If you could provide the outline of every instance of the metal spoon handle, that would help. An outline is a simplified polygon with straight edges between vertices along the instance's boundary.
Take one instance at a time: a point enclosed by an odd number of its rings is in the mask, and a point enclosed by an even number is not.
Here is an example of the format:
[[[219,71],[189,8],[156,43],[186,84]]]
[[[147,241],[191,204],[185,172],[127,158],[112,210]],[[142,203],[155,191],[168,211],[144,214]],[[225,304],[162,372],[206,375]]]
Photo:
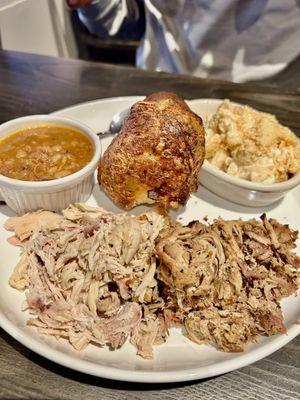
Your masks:
[[[128,108],[114,115],[110,123],[109,128],[107,131],[97,133],[98,136],[101,137],[111,135],[113,135],[119,132],[122,128],[123,122],[124,120],[128,115],[130,111],[130,108]]]
[[[100,132],[96,133],[98,137],[102,137],[115,134],[116,133],[118,132],[112,132],[108,130],[109,131]]]

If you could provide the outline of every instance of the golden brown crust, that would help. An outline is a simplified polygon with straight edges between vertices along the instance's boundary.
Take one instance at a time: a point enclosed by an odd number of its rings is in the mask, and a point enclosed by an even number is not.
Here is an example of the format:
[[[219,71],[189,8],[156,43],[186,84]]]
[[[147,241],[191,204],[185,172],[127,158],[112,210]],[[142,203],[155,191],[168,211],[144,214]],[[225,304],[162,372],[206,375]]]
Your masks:
[[[204,159],[205,147],[205,136],[201,118],[191,111],[185,102],[179,97],[173,93],[160,92],[151,95],[133,105],[129,115],[124,122],[122,130],[114,139],[104,154],[99,164],[98,175],[99,183],[116,204],[126,209],[130,209],[139,204],[156,202],[162,205],[176,207],[180,204],[184,204],[191,192],[197,190],[199,171]]]

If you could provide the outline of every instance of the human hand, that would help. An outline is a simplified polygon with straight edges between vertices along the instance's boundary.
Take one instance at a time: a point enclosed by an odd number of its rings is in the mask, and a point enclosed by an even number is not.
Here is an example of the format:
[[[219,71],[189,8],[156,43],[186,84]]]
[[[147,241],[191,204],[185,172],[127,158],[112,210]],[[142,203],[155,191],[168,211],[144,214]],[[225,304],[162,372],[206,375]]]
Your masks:
[[[74,8],[80,7],[86,5],[90,4],[93,0],[66,0],[67,3],[69,7]]]

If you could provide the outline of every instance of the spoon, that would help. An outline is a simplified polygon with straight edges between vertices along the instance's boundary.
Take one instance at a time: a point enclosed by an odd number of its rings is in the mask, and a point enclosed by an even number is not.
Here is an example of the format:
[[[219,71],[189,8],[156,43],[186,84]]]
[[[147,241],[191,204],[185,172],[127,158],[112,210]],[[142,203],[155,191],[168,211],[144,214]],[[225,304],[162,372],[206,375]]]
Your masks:
[[[97,133],[98,137],[102,137],[106,135],[113,135],[117,133],[121,130],[123,123],[124,119],[129,115],[130,109],[131,108],[127,108],[122,111],[115,114],[112,119],[110,123],[109,127],[107,131]]]

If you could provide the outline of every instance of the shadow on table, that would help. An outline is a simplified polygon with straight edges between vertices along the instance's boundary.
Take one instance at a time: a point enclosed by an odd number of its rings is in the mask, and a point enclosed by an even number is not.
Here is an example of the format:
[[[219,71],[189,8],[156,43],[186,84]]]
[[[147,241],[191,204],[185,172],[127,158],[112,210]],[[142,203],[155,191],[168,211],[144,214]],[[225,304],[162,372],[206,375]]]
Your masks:
[[[4,331],[0,329],[1,336],[5,342],[21,354],[28,360],[36,364],[52,373],[57,374],[65,378],[81,383],[94,386],[99,386],[103,388],[119,390],[142,391],[159,390],[184,387],[185,386],[202,382],[208,381],[215,378],[210,378],[199,380],[183,382],[167,383],[138,383],[119,381],[101,378],[79,372],[55,363],[33,352],[27,348],[10,336]]]

